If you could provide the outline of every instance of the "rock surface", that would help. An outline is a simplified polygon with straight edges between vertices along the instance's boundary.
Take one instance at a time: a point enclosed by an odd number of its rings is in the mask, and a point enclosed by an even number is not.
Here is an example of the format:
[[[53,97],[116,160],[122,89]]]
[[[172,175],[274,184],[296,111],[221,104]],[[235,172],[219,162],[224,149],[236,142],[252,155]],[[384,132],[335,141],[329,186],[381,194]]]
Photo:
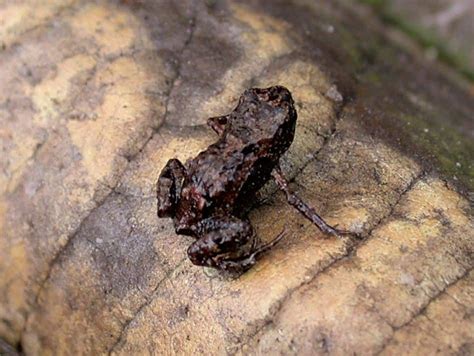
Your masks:
[[[473,282],[474,219],[468,197],[474,186],[473,96],[433,63],[426,63],[393,41],[362,9],[343,2],[305,1],[50,1],[39,7],[35,1],[4,1],[0,5],[0,125],[0,351],[7,343],[27,354],[132,354],[151,353],[270,354],[423,353],[474,353]],[[206,118],[229,112],[245,87],[283,84],[293,92],[299,115],[295,141],[283,161],[284,172],[293,180],[292,187],[330,222],[361,233],[362,239],[325,237],[289,206],[271,183],[262,194],[262,202],[249,215],[262,240],[269,240],[286,225],[288,237],[237,280],[192,266],[186,256],[187,238],[175,235],[170,221],[156,218],[155,184],[157,176],[169,157],[190,158],[216,139],[212,131],[205,126]]]

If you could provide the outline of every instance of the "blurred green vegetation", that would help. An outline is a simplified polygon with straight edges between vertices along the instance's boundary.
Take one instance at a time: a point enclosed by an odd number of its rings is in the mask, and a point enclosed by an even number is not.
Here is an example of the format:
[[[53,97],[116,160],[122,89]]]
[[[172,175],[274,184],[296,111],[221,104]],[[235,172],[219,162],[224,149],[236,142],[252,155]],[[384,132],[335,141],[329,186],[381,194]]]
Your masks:
[[[474,82],[474,70],[470,68],[468,60],[463,54],[453,52],[445,42],[436,36],[436,33],[404,19],[403,17],[396,14],[390,9],[390,0],[359,0],[360,2],[370,6],[373,8],[383,22],[400,30],[409,36],[425,49],[436,51],[437,58],[453,68],[471,82]]]

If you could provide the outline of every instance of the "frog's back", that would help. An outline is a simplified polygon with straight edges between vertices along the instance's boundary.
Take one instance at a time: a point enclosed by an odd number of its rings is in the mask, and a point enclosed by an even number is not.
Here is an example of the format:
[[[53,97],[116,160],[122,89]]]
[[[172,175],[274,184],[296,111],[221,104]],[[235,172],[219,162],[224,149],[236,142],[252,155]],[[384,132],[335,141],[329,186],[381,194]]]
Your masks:
[[[209,209],[228,212],[233,209],[237,209],[249,202],[249,198],[270,178],[270,174],[281,156],[288,148],[293,140],[296,121],[296,114],[290,92],[286,88],[280,87],[273,87],[266,89],[249,89],[242,96],[237,107],[229,116],[229,120],[223,134],[220,139],[188,163],[190,176],[187,184],[204,196]]]

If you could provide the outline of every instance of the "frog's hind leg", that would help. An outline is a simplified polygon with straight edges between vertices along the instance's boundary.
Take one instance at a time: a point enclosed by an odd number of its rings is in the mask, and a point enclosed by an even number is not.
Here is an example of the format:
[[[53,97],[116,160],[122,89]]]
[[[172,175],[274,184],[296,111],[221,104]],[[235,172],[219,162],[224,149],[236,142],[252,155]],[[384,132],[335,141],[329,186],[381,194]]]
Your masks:
[[[335,229],[337,228],[331,226],[309,206],[299,197],[290,190],[288,186],[288,182],[282,173],[280,167],[276,167],[272,172],[272,175],[275,181],[278,186],[286,195],[288,203],[293,206],[309,220],[319,228],[323,232],[327,234],[337,235],[355,235],[352,232],[343,230]]]
[[[242,256],[237,259],[227,259],[219,261],[219,269],[230,271],[244,271],[248,269],[254,265],[259,257],[264,253],[269,250],[274,246],[287,235],[285,229],[277,235],[274,239],[267,243],[261,246],[256,249],[253,247],[250,253],[246,255]]]
[[[199,239],[192,244],[188,249],[188,255],[190,259],[195,265],[219,268],[219,262],[225,258],[229,258],[229,256],[238,254],[248,242],[253,235],[253,230],[249,221],[240,219],[233,216],[214,216],[200,222],[197,227],[197,232]]]
[[[180,195],[182,182],[186,173],[185,168],[181,162],[177,159],[170,159],[161,172],[157,182],[158,217],[170,217],[173,215],[175,207]]]
[[[212,117],[207,120],[207,125],[213,129],[218,135],[222,135],[224,131],[229,119],[229,115],[224,115],[226,116]]]
[[[244,247],[254,235],[252,227],[248,220],[242,220],[233,216],[219,216],[209,218],[199,223],[198,228],[199,239],[192,244],[188,249],[188,255],[190,259],[195,265],[211,267],[223,270],[235,272],[241,272],[246,270],[255,264],[258,257],[266,251],[270,249],[284,237],[284,231],[271,241],[259,247],[255,248],[255,238],[252,242],[252,247],[248,253],[244,252]]]

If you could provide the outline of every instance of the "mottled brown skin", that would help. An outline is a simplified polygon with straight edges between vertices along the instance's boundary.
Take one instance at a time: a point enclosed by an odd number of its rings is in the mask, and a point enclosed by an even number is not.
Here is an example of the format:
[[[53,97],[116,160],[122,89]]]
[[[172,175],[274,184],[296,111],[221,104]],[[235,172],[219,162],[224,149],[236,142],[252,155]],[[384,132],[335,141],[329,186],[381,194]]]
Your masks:
[[[195,265],[206,266],[224,270],[244,270],[252,266],[259,255],[274,245],[284,236],[282,232],[270,243],[257,248],[252,227],[246,216],[249,207],[254,200],[255,193],[272,177],[287,196],[289,203],[293,205],[324,232],[334,234],[347,233],[331,227],[298,197],[289,191],[286,181],[279,168],[279,160],[283,153],[287,151],[294,138],[297,115],[291,93],[281,85],[263,89],[255,88],[244,91],[237,106],[230,114],[209,119],[208,124],[220,137],[216,143],[211,145],[184,165],[177,159],[170,159],[161,173],[157,183],[158,217],[173,217],[176,233],[195,237],[196,241],[188,248],[188,256]],[[252,242],[250,251],[244,247]]]

